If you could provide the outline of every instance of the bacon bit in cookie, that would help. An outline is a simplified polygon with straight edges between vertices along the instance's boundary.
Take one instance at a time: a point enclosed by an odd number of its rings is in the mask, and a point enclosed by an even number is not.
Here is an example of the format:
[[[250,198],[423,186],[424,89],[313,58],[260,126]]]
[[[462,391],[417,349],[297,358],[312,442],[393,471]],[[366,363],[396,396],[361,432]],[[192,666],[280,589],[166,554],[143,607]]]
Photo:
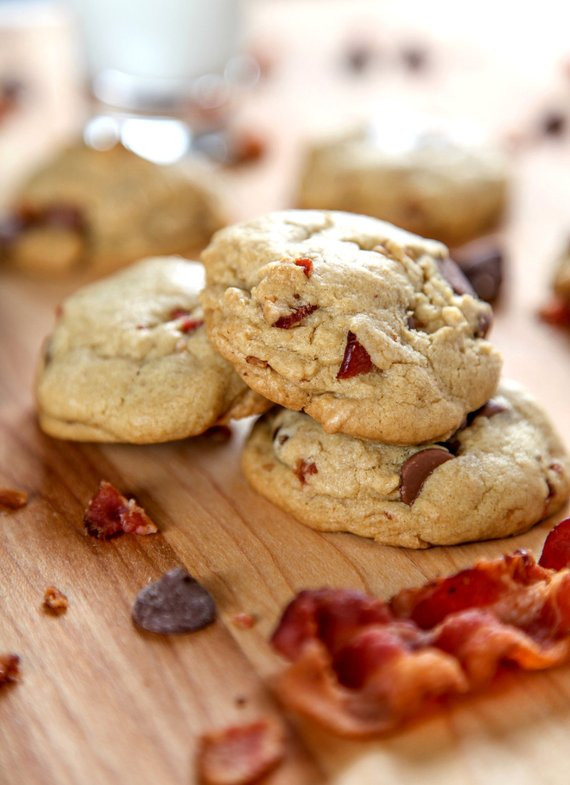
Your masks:
[[[181,307],[173,308],[169,314],[169,321],[177,320],[177,319],[190,316],[190,312],[188,309]]]
[[[540,318],[547,323],[555,326],[568,327],[570,326],[570,305],[560,300],[556,299],[540,309],[539,314]]]
[[[359,342],[355,334],[349,331],[347,335],[347,340],[344,354],[342,362],[336,378],[339,379],[347,379],[361,374],[365,374],[370,372],[375,368],[367,351]]]
[[[539,563],[543,567],[556,570],[560,570],[570,565],[570,518],[567,518],[554,527],[548,535],[545,541]]]
[[[239,629],[245,630],[250,629],[256,624],[256,619],[252,614],[241,612],[236,614],[232,617],[232,621],[233,625]]]
[[[110,483],[102,480],[94,497],[90,501],[84,515],[84,525],[87,533],[95,538],[107,540],[125,533],[132,533],[140,535],[154,534],[159,530],[145,512],[132,498],[128,499],[124,496]]]
[[[20,657],[17,655],[9,653],[10,654],[0,654],[0,686],[5,684],[18,682],[21,676],[20,667]]]
[[[285,752],[284,736],[281,729],[275,722],[263,719],[247,725],[235,726],[203,735],[200,740],[197,756],[197,765],[200,781],[205,785],[249,785],[256,782],[273,770],[281,763]]]
[[[245,359],[248,364],[261,368],[267,368],[269,364],[268,362],[257,357],[252,355],[248,355]]]
[[[302,459],[299,459],[296,464],[294,472],[300,481],[302,485],[306,484],[306,477],[318,473],[317,467],[315,463],[306,461]]]
[[[43,608],[47,611],[55,615],[59,615],[66,612],[69,604],[66,596],[60,590],[53,586],[50,586],[45,589],[43,603]]]
[[[28,500],[28,496],[27,492],[21,490],[1,487],[0,490],[0,508],[6,508],[11,510],[15,510],[26,506]]]
[[[568,566],[570,521],[566,522],[545,549],[541,560],[549,561],[548,549],[556,550],[557,539],[562,547],[554,563],[566,565],[559,572],[542,567],[525,551],[477,563],[473,567],[415,589],[404,590],[387,602],[357,592],[341,589],[324,589],[300,592],[286,609],[272,638],[273,647],[292,663],[277,681],[277,692],[287,707],[319,722],[332,731],[346,736],[361,737],[393,731],[409,719],[440,707],[442,699],[456,699],[488,685],[505,666],[538,671],[570,660],[570,570]]]
[[[189,319],[184,320],[180,325],[178,329],[183,333],[188,333],[194,331],[200,327],[204,324],[204,320],[198,319]]]
[[[293,311],[286,316],[281,317],[271,326],[283,329],[289,329],[296,326],[304,319],[318,309],[317,305],[306,304]]]
[[[304,273],[307,278],[311,277],[313,270],[313,263],[311,259],[305,258],[299,258],[294,261],[295,265],[303,268]]]

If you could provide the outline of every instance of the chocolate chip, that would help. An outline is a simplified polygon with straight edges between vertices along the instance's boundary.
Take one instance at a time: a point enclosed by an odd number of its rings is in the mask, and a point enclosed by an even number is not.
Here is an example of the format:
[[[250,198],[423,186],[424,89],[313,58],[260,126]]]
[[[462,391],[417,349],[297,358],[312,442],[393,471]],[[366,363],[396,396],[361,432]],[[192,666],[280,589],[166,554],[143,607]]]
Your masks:
[[[38,215],[38,223],[42,225],[60,228],[72,231],[79,232],[84,231],[85,225],[85,220],[83,212],[80,208],[64,204],[53,204],[44,208]]]
[[[436,468],[445,462],[453,459],[454,456],[442,449],[436,448],[427,448],[416,453],[409,458],[403,465],[401,471],[400,497],[402,502],[409,505],[413,504],[420,492],[425,481]]]
[[[484,405],[474,412],[470,413],[468,416],[468,423],[471,424],[476,417],[483,417],[490,418],[497,414],[501,413],[507,410],[505,406],[498,401],[491,399],[484,404]]]
[[[413,72],[418,72],[425,69],[429,62],[429,58],[427,48],[417,44],[415,45],[406,45],[401,48],[400,55],[403,63],[407,69]]]
[[[139,593],[135,601],[132,613],[133,620],[137,626],[148,631],[160,634],[181,634],[199,630],[213,623],[216,618],[216,606],[210,593],[183,568],[174,568],[157,581],[146,586]]]
[[[475,292],[468,280],[457,264],[450,257],[446,257],[437,261],[437,263],[440,273],[450,286],[456,295],[470,294],[469,295],[475,296]]]
[[[417,318],[414,314],[407,315],[407,325],[410,330],[420,330],[423,326],[421,322]]]
[[[343,63],[346,69],[356,74],[360,74],[369,68],[374,58],[374,52],[371,46],[364,43],[354,43],[347,48],[344,56]]]
[[[475,242],[468,245],[454,253],[455,259],[478,296],[486,302],[493,302],[498,296],[503,280],[503,253],[499,246],[487,243]]]
[[[540,129],[543,134],[549,136],[560,136],[566,131],[567,123],[567,116],[558,110],[551,110],[544,115],[540,122]]]

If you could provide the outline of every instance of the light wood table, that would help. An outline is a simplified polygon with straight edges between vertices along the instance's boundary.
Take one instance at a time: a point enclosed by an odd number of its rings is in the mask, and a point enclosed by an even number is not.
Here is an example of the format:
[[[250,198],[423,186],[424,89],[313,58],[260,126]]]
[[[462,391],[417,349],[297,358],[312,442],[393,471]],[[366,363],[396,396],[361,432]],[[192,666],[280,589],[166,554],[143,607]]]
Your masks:
[[[37,428],[31,390],[37,353],[52,324],[54,307],[80,280],[37,281],[4,271],[0,278],[0,485],[26,488],[31,498],[25,510],[0,516],[0,649],[22,655],[23,682],[0,693],[0,785],[186,785],[192,782],[195,740],[202,731],[268,714],[281,716],[267,682],[282,665],[266,642],[283,606],[298,589],[323,585],[355,587],[386,597],[402,588],[523,545],[538,552],[552,520],[515,539],[415,552],[384,547],[349,535],[321,535],[305,527],[249,490],[238,466],[245,426],[238,426],[231,441],[222,445],[203,437],[166,445],[144,447],[83,445],[48,439]],[[290,204],[302,141],[308,135],[345,125],[377,108],[402,102],[476,117],[496,136],[531,120],[544,103],[544,84],[555,98],[564,88],[553,74],[564,52],[563,36],[553,16],[548,42],[530,49],[535,27],[531,12],[522,9],[515,35],[501,37],[489,20],[506,25],[504,10],[483,2],[479,16],[463,26],[449,16],[450,4],[410,4],[386,3],[252,2],[252,39],[276,59],[272,75],[243,102],[241,122],[266,132],[272,144],[266,161],[223,177],[227,200],[236,219]],[[308,724],[291,721],[287,763],[271,778],[271,784],[421,785],[567,785],[570,720],[570,666],[542,674],[513,676],[501,687],[387,739],[360,744],[341,741]],[[570,226],[570,147],[567,141],[542,140],[515,162],[512,211],[505,233],[510,258],[506,288],[492,336],[505,355],[505,373],[524,382],[543,403],[570,445],[570,337],[537,321],[535,311],[546,296],[550,259]],[[65,29],[50,22],[21,56],[33,72],[50,73],[51,97],[31,98],[23,113],[0,126],[0,170],[4,172],[3,192],[42,154],[78,124],[81,104],[68,77],[68,55],[54,41],[66,43]],[[219,622],[199,634],[165,639],[139,633],[129,620],[133,599],[143,584],[181,563],[213,592],[219,608]],[[86,537],[82,525],[82,511],[102,477],[137,495],[162,532],[150,538],[124,537],[106,544]],[[377,68],[359,78],[343,72],[338,61],[345,41],[357,33],[378,41],[382,54]],[[432,42],[433,69],[413,78],[398,65],[398,44],[406,35]],[[60,618],[47,617],[40,608],[44,587],[53,583],[70,597],[69,611]],[[259,618],[251,630],[236,629],[231,618],[242,610]],[[431,7],[433,33],[419,33],[426,6]],[[24,33],[0,33],[0,43]],[[42,102],[59,107],[53,116]],[[520,58],[532,50],[532,63]]]

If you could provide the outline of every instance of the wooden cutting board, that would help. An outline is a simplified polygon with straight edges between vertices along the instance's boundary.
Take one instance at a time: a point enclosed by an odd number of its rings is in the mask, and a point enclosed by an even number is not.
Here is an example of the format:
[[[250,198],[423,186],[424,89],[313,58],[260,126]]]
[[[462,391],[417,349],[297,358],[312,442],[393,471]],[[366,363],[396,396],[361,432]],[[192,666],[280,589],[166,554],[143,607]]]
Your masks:
[[[60,282],[35,281],[4,271],[0,277],[0,484],[27,489],[31,499],[26,509],[0,515],[0,649],[22,655],[23,682],[0,692],[0,785],[132,785],[186,785],[194,781],[192,758],[200,732],[268,714],[282,716],[268,686],[281,664],[266,642],[286,601],[300,588],[324,585],[354,587],[386,597],[402,588],[522,546],[539,551],[552,520],[515,539],[416,552],[384,547],[346,534],[321,535],[305,527],[249,490],[239,468],[239,454],[248,423],[237,425],[229,443],[203,437],[161,446],[98,446],[57,441],[45,437],[36,426],[31,389],[37,353],[52,324],[55,305],[80,282],[78,278]],[[530,784],[567,785],[570,720],[570,666],[546,673],[508,677],[498,688],[386,739],[359,744],[342,741],[310,725],[290,719],[287,763],[269,780],[274,785],[379,785]],[[319,2],[253,4],[253,29],[263,45],[282,34],[282,67],[243,104],[242,119],[266,132],[272,144],[265,162],[225,178],[226,195],[237,219],[288,204],[302,135],[322,124],[336,97],[351,98],[362,114],[380,89],[407,91],[411,100],[424,89],[395,73],[349,83],[331,65],[345,39],[348,4],[327,3],[327,36],[310,49],[323,12]],[[570,336],[538,322],[534,312],[546,296],[550,258],[570,222],[570,147],[562,142],[540,142],[521,156],[515,167],[512,210],[505,234],[510,259],[505,295],[498,309],[493,338],[505,355],[505,372],[526,384],[543,403],[570,445]],[[181,563],[213,592],[219,609],[219,622],[202,632],[179,638],[162,638],[137,631],[129,619],[133,600],[141,586]],[[102,477],[137,496],[161,530],[157,537],[124,537],[105,544],[84,535],[81,517],[86,504]],[[37,130],[33,102],[26,116],[0,131],[0,161],[9,159],[11,172],[28,168]],[[500,101],[502,70],[489,83],[488,123],[506,126],[510,108]],[[57,619],[40,610],[45,586],[54,584],[70,597],[69,611]],[[427,77],[442,96],[453,93],[443,66],[458,47],[438,51],[442,69]],[[297,63],[309,49],[314,86],[299,93],[306,71]],[[242,631],[231,620],[237,612],[253,613],[258,623]],[[29,56],[43,64],[40,46],[63,32],[54,28]],[[69,128],[80,117],[70,102]],[[313,110],[317,85],[321,112]]]

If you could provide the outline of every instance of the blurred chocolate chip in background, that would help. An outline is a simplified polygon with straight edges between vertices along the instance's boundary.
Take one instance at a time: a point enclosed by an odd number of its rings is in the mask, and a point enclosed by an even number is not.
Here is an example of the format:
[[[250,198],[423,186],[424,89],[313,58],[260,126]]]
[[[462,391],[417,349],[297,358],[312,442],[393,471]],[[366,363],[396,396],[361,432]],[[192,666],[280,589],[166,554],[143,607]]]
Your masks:
[[[24,92],[24,85],[19,79],[12,77],[0,77],[0,120],[17,108]]]
[[[493,302],[498,298],[503,281],[504,273],[504,257],[503,250],[497,238],[490,237],[476,240],[453,250],[452,255],[478,296],[486,302]]]
[[[400,51],[400,59],[405,68],[409,71],[415,73],[423,71],[429,67],[430,61],[430,56],[428,50],[424,45],[417,43],[409,43],[401,46]]]
[[[546,112],[540,120],[539,123],[539,130],[542,135],[549,136],[561,136],[565,134],[568,124],[568,118],[561,110],[553,109]]]
[[[348,43],[342,57],[342,65],[344,70],[354,75],[359,75],[369,70],[377,58],[378,53],[375,50],[375,48],[371,42],[360,40],[354,40]]]

